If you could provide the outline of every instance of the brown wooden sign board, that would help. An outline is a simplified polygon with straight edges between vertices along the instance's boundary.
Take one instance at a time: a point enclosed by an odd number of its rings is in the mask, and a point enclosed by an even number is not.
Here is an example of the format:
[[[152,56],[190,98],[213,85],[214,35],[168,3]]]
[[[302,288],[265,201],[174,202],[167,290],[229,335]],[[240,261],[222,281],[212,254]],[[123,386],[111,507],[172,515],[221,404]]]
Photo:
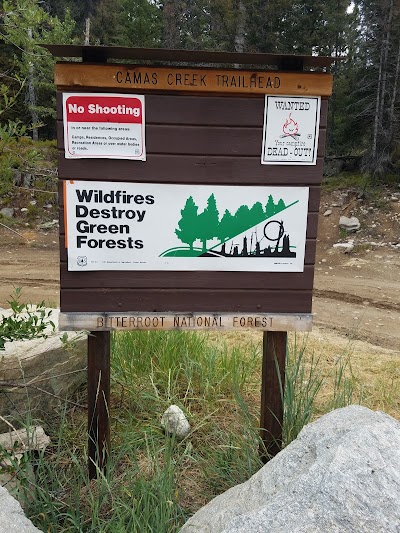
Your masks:
[[[262,438],[266,448],[261,453],[273,455],[279,451],[282,435],[283,406],[280,390],[284,390],[287,331],[309,331],[312,324],[311,308],[320,192],[326,134],[327,102],[332,90],[332,76],[326,73],[250,70],[146,65],[106,64],[106,58],[132,59],[136,52],[138,59],[165,60],[165,53],[184,61],[186,51],[116,49],[97,47],[62,47],[63,55],[72,56],[78,53],[104,64],[58,63],[56,69],[60,195],[61,329],[87,329],[91,331],[88,350],[89,438],[89,476],[97,474],[96,464],[104,470],[109,440],[108,416],[110,331],[175,329],[264,330],[261,415]],[[281,206],[273,202],[278,211],[297,204],[296,191],[308,203],[294,217],[302,215],[304,225],[302,267],[289,271],[246,270],[234,267],[201,269],[181,267],[177,270],[158,268],[155,261],[152,268],[93,267],[92,271],[79,271],[71,262],[71,249],[66,249],[68,222],[77,225],[76,217],[89,208],[76,203],[76,196],[82,200],[91,195],[103,198],[127,197],[136,186],[136,202],[150,204],[132,215],[145,222],[157,213],[151,206],[163,204],[157,196],[157,187],[174,203],[174,197],[185,197],[189,185],[192,192],[211,200],[210,187],[230,192],[225,196],[240,197],[242,192],[273,188],[281,190]],[[65,126],[63,93],[116,95],[133,94],[145,105],[145,160],[137,161],[108,158],[65,158],[66,135],[71,133]],[[298,147],[298,120],[289,107],[283,129],[276,138],[276,152],[264,154],[267,164],[261,164],[261,151],[270,133],[266,132],[264,114],[266,95],[281,95],[283,107],[286,98],[318,97],[318,115],[314,163],[301,166],[276,162],[281,137]],[[326,66],[332,61],[328,58],[267,56],[282,67]],[[211,255],[244,257],[248,252],[248,235],[240,252],[238,242],[229,253],[225,241],[205,251]],[[220,61],[223,56],[211,53],[187,52],[188,62]],[[288,237],[285,245],[255,248],[258,256],[291,252]],[[226,61],[260,64],[252,54],[223,54]],[[160,206],[160,220],[154,232],[161,234],[168,225],[168,212]],[[113,248],[123,247],[121,235],[109,240]],[[221,214],[232,206],[224,206],[223,194],[219,194]],[[124,224],[109,229],[110,233],[125,232]],[[91,216],[98,217],[101,210],[94,208]],[[81,238],[82,242],[94,241],[89,235]],[[84,265],[87,258],[78,256],[77,261]],[[175,209],[183,211],[186,206],[177,203]],[[79,227],[84,234],[87,226],[81,223]],[[55,55],[59,47],[49,47]],[[168,188],[175,193],[168,197]],[[76,103],[75,113],[81,112]]]
[[[55,82],[58,87],[78,88],[82,87],[101,89],[141,91],[176,91],[190,93],[205,93],[241,95],[263,95],[267,94],[328,96],[332,95],[332,75],[327,73],[264,71],[256,71],[224,69],[186,68],[176,68],[118,65],[95,65],[74,63],[56,64],[55,71]]]
[[[175,314],[167,313],[163,314],[157,313],[100,313],[96,314],[88,313],[61,313],[59,317],[59,329],[73,331],[81,329],[92,331],[120,331],[139,330],[143,329],[157,331],[180,330],[194,330],[223,331],[252,329],[259,331],[310,331],[312,324],[312,314],[243,314],[223,313],[215,314],[197,313]]]
[[[144,95],[146,106],[146,161],[130,161],[107,159],[66,159],[64,155],[64,142],[62,104],[62,93],[58,93],[59,147],[59,175],[61,182],[72,179],[76,182],[144,184],[243,186],[262,186],[281,187],[284,191],[291,187],[307,187],[309,192],[304,264],[303,272],[269,272],[163,271],[159,270],[137,271],[119,271],[72,272],[68,269],[63,212],[60,227],[61,255],[61,312],[69,315],[73,321],[72,313],[171,313],[175,313],[311,314],[311,307],[317,226],[327,115],[327,98],[322,96],[317,164],[313,166],[261,165],[260,160],[263,130],[264,97],[267,89],[227,96],[218,92],[191,94],[190,89],[155,91],[150,87],[139,91]],[[117,65],[90,65],[73,63],[57,65],[58,72],[74,72],[69,79],[56,77],[65,92],[76,92],[79,87],[83,94],[88,93],[95,83],[109,79],[120,69],[129,72],[129,67]],[[315,93],[328,93],[325,80],[331,75],[309,73],[283,73],[294,81],[296,77],[309,76],[315,80]],[[222,76],[223,70],[207,69],[207,75]],[[317,91],[317,81],[321,77],[324,90]],[[108,92],[119,92],[120,88],[114,77],[115,88]],[[61,187],[60,206],[64,210],[63,192]],[[200,76],[203,69],[190,69]],[[96,88],[103,93],[107,87],[103,85]],[[96,72],[97,78],[91,78],[91,72]],[[157,69],[166,73],[171,69]],[[138,94],[138,88],[130,89]]]

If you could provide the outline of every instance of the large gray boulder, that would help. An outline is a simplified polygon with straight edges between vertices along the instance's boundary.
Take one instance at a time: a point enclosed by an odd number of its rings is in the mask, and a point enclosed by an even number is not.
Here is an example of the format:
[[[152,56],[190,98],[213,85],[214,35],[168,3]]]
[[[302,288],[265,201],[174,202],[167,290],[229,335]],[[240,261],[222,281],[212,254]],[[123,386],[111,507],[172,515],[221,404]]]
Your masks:
[[[58,331],[58,309],[53,309],[50,318],[56,326],[54,332],[49,328],[47,329],[48,337],[29,340],[6,342],[5,349],[0,351],[0,385],[2,394],[0,394],[0,415],[17,427],[25,422],[28,413],[35,418],[46,419],[49,413],[55,406],[62,405],[65,399],[73,395],[82,384],[86,382],[87,348],[87,334],[83,332],[68,332],[68,341],[64,343],[61,339],[63,334]],[[9,430],[9,426],[0,420],[0,432]],[[1,310],[0,319],[4,316],[11,314],[11,310]]]
[[[296,440],[288,446],[245,483],[232,488],[214,499],[194,515],[181,529],[181,533],[362,533],[381,533],[400,532],[400,423],[388,415],[359,406],[352,406],[333,411],[303,429]]]
[[[30,520],[26,518],[20,505],[8,492],[5,488],[0,486],[0,532],[9,533],[43,533],[34,526]]]

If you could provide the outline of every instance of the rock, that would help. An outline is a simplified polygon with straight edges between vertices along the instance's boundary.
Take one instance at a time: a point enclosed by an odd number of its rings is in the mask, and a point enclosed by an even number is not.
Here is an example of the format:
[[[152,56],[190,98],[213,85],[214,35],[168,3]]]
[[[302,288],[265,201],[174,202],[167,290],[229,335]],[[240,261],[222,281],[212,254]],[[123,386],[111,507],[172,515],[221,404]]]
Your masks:
[[[190,426],[188,421],[184,413],[179,407],[175,405],[171,405],[164,413],[161,420],[161,425],[164,430],[168,433],[175,436],[180,440],[185,438],[190,432]]]
[[[37,227],[40,229],[44,230],[48,229],[52,229],[58,226],[58,220],[52,220],[38,225]]]
[[[0,434],[0,449],[2,448],[10,452],[18,454],[22,453],[27,450],[38,450],[45,449],[50,442],[50,437],[45,434],[44,430],[41,426],[29,427],[29,431],[25,428]]]
[[[23,422],[29,410],[34,418],[47,419],[55,406],[63,405],[67,397],[75,393],[86,381],[87,347],[87,334],[82,332],[68,332],[68,342],[62,342],[61,337],[62,333],[58,332],[58,309],[53,309],[50,318],[54,323],[56,327],[53,333],[50,327],[47,331],[50,337],[9,342],[5,342],[5,350],[0,351],[0,381],[8,385],[0,387],[4,393],[0,395],[0,414],[18,428]],[[0,421],[0,431],[6,431],[10,428]],[[0,312],[0,321],[2,316],[11,314],[10,310]],[[18,387],[11,387],[13,383]]]
[[[5,454],[1,459],[0,464],[0,485],[5,486],[14,496],[18,497],[23,487],[16,476],[14,471],[3,467],[12,466],[19,462],[26,452],[28,456],[32,452],[44,450],[50,442],[50,437],[46,435],[41,426],[35,426],[28,429],[23,428],[13,431],[9,431],[0,435],[0,457],[3,450],[7,451],[9,455]],[[26,473],[33,474],[33,470],[29,468]],[[32,474],[32,481],[35,482],[34,477]]]
[[[21,213],[25,213],[28,212],[28,208],[22,208],[20,209]]]
[[[0,486],[0,530],[9,533],[43,533],[33,525],[31,521],[26,518],[20,505],[8,492],[4,487]]]
[[[332,211],[333,210],[330,209],[326,210],[323,214],[323,216],[328,217],[326,216],[330,216],[332,213]]]
[[[37,202],[36,200],[32,200],[28,203],[32,206],[34,206],[38,203]]]
[[[333,244],[333,247],[343,249],[344,253],[350,253],[354,248],[354,244],[350,242],[346,242],[348,243],[337,243]]]
[[[190,518],[182,528],[181,533],[334,533],[394,533],[400,531],[400,506],[399,502],[400,484],[400,423],[388,415],[359,406],[350,406],[329,413],[302,429],[297,439],[288,446],[245,483],[232,488],[214,499]]]
[[[14,209],[12,208],[3,208],[0,210],[0,214],[5,217],[12,218],[14,214]]]
[[[341,216],[339,220],[339,226],[344,229],[348,232],[354,232],[360,229],[361,226],[359,220],[355,217],[351,217],[349,218],[345,216]]]

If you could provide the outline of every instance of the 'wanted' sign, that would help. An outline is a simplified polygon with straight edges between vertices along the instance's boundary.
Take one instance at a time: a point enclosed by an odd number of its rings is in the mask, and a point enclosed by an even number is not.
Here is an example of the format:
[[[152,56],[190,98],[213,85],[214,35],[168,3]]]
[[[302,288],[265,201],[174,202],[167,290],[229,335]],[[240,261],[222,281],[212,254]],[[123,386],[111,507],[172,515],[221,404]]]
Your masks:
[[[266,94],[265,102],[263,139],[261,163],[272,165],[316,165],[318,140],[320,109],[320,97],[271,96]]]

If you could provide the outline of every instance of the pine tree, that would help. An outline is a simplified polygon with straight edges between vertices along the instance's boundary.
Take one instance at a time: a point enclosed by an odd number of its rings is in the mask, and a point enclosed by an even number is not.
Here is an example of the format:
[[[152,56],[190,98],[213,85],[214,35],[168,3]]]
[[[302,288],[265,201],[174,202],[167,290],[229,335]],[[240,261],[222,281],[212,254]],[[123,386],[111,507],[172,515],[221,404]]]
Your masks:
[[[135,47],[152,47],[159,46],[161,42],[162,22],[162,12],[156,5],[145,0],[100,0],[100,1],[92,17],[91,25],[92,44],[128,46]]]
[[[182,22],[182,0],[165,0],[162,2],[163,24],[163,46],[170,49],[179,48],[181,38],[180,25]]]
[[[122,14],[122,8],[121,1],[111,0],[100,0],[100,1],[95,10],[91,16],[90,27],[90,44],[110,45],[114,45],[118,44],[120,34],[119,19]]]
[[[40,5],[39,0],[3,0],[3,6],[5,13],[3,21],[3,33],[0,35],[0,39],[13,46],[15,71],[21,79],[25,79],[25,108],[29,113],[33,131],[33,137],[37,138],[39,122],[48,123],[47,133],[55,134],[55,88],[53,82],[55,59],[43,48],[38,43],[55,43],[62,44],[71,42],[72,34],[75,25],[68,12],[64,21],[60,21],[57,17],[51,17]],[[22,109],[22,117],[26,111]]]
[[[357,154],[364,153],[363,166],[369,176],[374,180],[380,180],[387,172],[400,171],[400,165],[396,166],[396,151],[400,138],[399,132],[400,76],[400,11],[395,0],[359,0],[355,3],[358,25],[358,31],[356,55],[352,70],[354,76],[353,95],[350,116],[343,118],[344,125],[348,127],[352,117],[356,132],[352,137],[358,140]]]

